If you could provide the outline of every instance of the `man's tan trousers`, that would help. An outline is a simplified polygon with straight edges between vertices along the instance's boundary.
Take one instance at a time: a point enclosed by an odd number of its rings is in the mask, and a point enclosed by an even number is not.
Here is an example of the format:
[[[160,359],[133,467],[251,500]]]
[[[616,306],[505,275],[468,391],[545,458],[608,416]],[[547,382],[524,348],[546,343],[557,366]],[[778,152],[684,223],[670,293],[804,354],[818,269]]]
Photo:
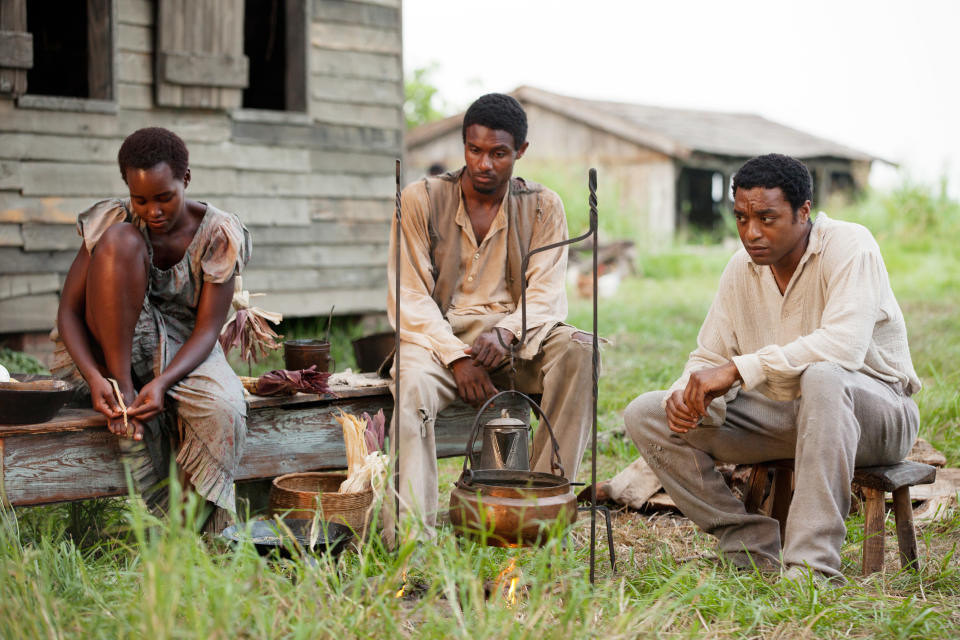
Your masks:
[[[437,361],[431,352],[417,345],[404,342],[400,344],[400,426],[398,431],[395,414],[391,426],[390,435],[399,433],[400,453],[399,494],[401,523],[415,515],[414,522],[424,526],[423,534],[427,537],[434,535],[438,509],[438,475],[434,423],[437,413],[458,398],[457,388],[452,371]],[[566,477],[573,480],[589,438],[592,421],[592,346],[590,337],[573,327],[561,324],[553,328],[544,339],[540,351],[532,360],[516,360],[515,389],[527,394],[542,394],[541,407],[550,421],[559,445],[561,461]],[[536,471],[551,473],[549,437],[543,425],[534,433],[531,466]],[[473,321],[452,323],[459,338],[469,345],[484,331],[494,326],[501,316],[477,316]],[[395,507],[388,498],[384,504],[384,538],[392,547]],[[491,376],[498,390],[510,389],[509,363]],[[395,446],[391,443],[391,457],[395,455]],[[396,378],[395,366],[391,373]]]

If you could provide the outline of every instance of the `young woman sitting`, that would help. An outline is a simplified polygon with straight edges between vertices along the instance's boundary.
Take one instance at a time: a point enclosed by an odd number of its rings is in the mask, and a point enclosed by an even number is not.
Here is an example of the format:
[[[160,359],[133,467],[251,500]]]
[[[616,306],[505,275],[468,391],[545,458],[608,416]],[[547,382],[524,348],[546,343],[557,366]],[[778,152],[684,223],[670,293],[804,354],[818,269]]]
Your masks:
[[[182,480],[210,502],[233,513],[236,509],[234,476],[242,454],[246,432],[246,407],[240,382],[229,365],[217,340],[231,305],[234,282],[249,258],[251,246],[248,232],[235,215],[184,197],[191,178],[186,145],[175,133],[161,128],[140,129],[125,139],[117,155],[121,176],[129,189],[129,198],[100,201],[79,215],[77,226],[83,241],[65,279],[57,319],[54,374],[88,388],[94,409],[107,416],[110,431],[121,437],[123,452],[143,455],[144,443],[156,478],[166,477],[172,447]]]

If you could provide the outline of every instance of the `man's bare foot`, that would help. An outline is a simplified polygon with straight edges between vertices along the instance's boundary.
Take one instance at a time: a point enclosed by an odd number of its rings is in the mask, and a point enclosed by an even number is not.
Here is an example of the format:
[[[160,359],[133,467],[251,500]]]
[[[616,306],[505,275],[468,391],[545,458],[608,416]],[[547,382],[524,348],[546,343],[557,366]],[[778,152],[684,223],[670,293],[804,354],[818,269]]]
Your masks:
[[[612,500],[609,494],[609,481],[602,481],[597,483],[596,488],[596,500],[599,505]],[[592,499],[591,492],[592,485],[589,485],[577,494],[577,501],[581,503],[590,503]]]

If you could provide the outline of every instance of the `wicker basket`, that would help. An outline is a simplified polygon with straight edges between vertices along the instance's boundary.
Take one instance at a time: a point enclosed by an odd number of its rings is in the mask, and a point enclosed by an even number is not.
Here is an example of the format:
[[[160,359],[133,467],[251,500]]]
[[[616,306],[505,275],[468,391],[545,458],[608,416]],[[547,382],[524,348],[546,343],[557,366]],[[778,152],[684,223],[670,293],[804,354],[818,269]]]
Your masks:
[[[358,536],[365,537],[369,523],[373,492],[371,488],[361,492],[338,493],[339,486],[346,478],[346,474],[339,472],[308,472],[288,474],[275,478],[272,483],[269,500],[270,516],[279,515],[283,517],[312,519],[319,503],[324,519],[344,524],[352,528]]]

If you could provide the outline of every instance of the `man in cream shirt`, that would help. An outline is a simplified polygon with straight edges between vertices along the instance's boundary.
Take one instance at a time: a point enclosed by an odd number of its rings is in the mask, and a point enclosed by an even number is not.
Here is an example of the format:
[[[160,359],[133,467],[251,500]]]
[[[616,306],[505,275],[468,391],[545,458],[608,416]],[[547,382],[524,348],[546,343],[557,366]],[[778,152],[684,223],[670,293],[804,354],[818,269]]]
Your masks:
[[[721,277],[718,290],[681,377],[668,390],[644,393],[624,410],[625,426],[643,456],[609,484],[611,498],[623,498],[652,471],[684,514],[717,539],[721,555],[737,566],[784,567],[791,578],[812,571],[816,577],[840,578],[840,552],[850,500],[850,485],[855,466],[891,464],[903,459],[917,436],[919,417],[912,395],[921,388],[911,360],[903,316],[893,293],[879,248],[869,231],[860,225],[832,220],[821,212],[814,221],[810,218],[811,180],[808,169],[796,159],[774,153],[747,161],[733,179],[735,217],[743,248],[731,258]],[[748,514],[715,468],[715,462],[752,463],[785,458],[795,459],[795,491],[782,542],[777,521],[762,514]]]

